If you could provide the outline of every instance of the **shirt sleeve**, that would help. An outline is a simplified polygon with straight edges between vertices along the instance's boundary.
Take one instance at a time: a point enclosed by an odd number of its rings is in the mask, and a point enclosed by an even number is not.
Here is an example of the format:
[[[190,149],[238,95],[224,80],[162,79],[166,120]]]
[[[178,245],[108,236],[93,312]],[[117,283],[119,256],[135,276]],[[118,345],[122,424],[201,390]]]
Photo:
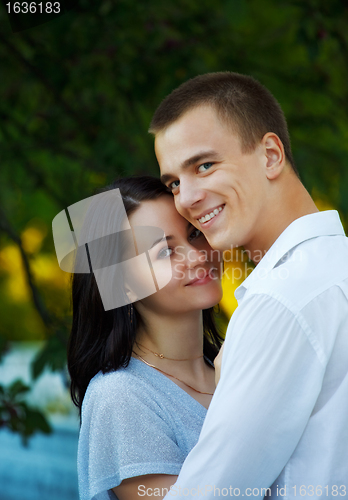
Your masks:
[[[175,431],[171,425],[170,417],[154,399],[153,395],[141,381],[120,376],[115,384],[115,372],[100,377],[85,396],[79,441],[78,458],[79,491],[81,500],[98,500],[110,497],[106,491],[119,485],[123,479],[148,474],[165,474],[178,475],[183,462],[184,457],[176,442]]]
[[[215,498],[218,492],[213,489],[239,488],[241,497],[257,487],[260,491],[271,486],[279,475],[295,449],[307,424],[321,388],[325,368],[321,350],[302,316],[293,312],[281,299],[262,294],[256,294],[243,300],[231,319],[226,338],[222,362],[221,377],[209,408],[198,443],[189,454],[174,486],[174,490],[189,488],[191,495],[204,492],[205,498]]]

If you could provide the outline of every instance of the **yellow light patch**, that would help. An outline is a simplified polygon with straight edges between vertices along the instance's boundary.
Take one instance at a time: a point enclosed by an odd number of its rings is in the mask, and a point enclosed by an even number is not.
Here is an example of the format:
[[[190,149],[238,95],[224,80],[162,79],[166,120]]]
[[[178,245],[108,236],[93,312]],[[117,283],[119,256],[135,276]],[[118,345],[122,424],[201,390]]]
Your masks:
[[[21,237],[24,250],[28,253],[35,253],[39,251],[42,245],[43,240],[46,236],[46,232],[38,228],[34,227],[29,227],[23,231]]]

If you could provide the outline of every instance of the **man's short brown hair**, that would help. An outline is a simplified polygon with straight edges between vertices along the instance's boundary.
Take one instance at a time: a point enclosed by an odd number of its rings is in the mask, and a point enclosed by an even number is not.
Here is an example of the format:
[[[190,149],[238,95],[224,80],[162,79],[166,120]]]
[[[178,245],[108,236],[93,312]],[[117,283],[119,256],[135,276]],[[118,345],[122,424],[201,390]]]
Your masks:
[[[210,105],[215,108],[221,120],[229,124],[239,136],[243,153],[251,153],[267,132],[273,132],[279,137],[283,144],[286,158],[298,176],[298,172],[293,159],[289,134],[285,117],[279,104],[270,91],[252,77],[232,72],[217,72],[201,75],[186,81],[168,95],[157,108],[150,125],[149,132],[155,134],[163,131],[177,120],[186,112],[201,105]]]

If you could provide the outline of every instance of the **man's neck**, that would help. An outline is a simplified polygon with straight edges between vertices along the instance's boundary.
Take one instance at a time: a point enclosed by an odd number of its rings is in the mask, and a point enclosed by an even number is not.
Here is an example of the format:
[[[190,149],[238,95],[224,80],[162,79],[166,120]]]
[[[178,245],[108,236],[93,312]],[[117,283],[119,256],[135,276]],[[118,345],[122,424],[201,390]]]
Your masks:
[[[266,215],[262,217],[262,222],[257,229],[255,233],[255,237],[247,244],[244,247],[250,259],[257,265],[278,238],[289,225],[294,221],[299,218],[319,211],[310,195],[301,182],[296,178],[291,178],[285,188],[277,192],[274,200],[267,204]]]

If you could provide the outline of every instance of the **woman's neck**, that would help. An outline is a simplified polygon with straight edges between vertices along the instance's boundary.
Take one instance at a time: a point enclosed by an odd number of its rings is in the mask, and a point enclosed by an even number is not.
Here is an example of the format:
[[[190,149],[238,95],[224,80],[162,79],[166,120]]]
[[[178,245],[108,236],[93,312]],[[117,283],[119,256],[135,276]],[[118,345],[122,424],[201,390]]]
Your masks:
[[[139,327],[136,338],[137,345],[145,347],[145,352],[151,353],[151,351],[164,355],[164,359],[169,358],[176,360],[186,359],[191,360],[199,358],[203,353],[203,320],[201,311],[196,311],[175,317],[171,316],[161,316],[148,314],[144,321],[144,324]]]
[[[202,311],[196,311],[175,317],[153,315],[148,314],[143,325],[139,327],[133,349],[134,356],[165,374],[207,409],[215,389],[214,370],[205,363],[203,356],[203,318]],[[160,353],[163,357],[155,356]]]

